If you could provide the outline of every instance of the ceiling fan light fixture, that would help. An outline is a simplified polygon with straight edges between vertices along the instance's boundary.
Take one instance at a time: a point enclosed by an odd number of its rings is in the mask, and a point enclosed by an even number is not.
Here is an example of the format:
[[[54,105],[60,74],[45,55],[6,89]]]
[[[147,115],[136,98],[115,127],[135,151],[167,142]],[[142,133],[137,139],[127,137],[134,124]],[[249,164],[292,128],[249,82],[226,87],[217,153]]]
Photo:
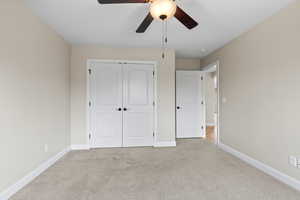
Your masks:
[[[150,12],[153,18],[158,19],[165,20],[170,18],[173,17],[176,11],[177,6],[175,2],[172,0],[154,0],[150,5]]]

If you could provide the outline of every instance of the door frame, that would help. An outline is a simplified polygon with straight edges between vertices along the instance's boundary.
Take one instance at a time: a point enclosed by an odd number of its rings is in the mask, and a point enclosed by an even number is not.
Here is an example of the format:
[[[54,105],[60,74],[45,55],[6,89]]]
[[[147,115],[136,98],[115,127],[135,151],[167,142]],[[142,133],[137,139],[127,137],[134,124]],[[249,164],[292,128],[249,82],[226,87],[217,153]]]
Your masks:
[[[91,130],[91,107],[89,106],[90,98],[90,78],[89,71],[92,66],[94,62],[101,63],[107,63],[128,64],[146,64],[153,65],[154,75],[153,84],[154,84],[153,88],[154,100],[153,115],[154,121],[153,119],[154,125],[153,127],[154,131],[153,142],[152,146],[154,146],[156,141],[157,141],[157,126],[158,122],[157,121],[158,117],[157,108],[157,61],[148,61],[128,60],[117,60],[97,59],[89,59],[87,60],[86,69],[86,126],[87,124],[86,131],[86,140],[88,145],[88,149],[92,148],[91,147],[91,142],[90,137],[92,134],[90,128]]]
[[[221,113],[220,106],[220,64],[219,60],[217,60],[207,65],[201,69],[201,71],[206,72],[211,72],[209,71],[213,70],[217,72],[217,116],[216,133],[215,144],[218,145],[220,144],[220,117]],[[215,68],[217,69],[214,69]]]

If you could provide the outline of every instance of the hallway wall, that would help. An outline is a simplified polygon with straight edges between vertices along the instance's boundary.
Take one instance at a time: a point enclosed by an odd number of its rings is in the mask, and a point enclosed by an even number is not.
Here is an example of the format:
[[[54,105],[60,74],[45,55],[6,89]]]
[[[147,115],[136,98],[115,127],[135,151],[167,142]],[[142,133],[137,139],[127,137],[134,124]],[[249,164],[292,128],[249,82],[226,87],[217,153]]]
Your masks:
[[[176,58],[175,61],[176,70],[200,70],[201,66],[200,59],[194,58]]]

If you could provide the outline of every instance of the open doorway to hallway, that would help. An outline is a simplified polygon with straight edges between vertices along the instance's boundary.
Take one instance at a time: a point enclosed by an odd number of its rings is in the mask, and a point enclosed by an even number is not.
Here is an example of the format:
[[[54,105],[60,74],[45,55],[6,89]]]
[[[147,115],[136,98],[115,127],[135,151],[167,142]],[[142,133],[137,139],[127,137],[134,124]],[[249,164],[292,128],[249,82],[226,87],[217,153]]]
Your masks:
[[[205,95],[205,111],[206,125],[205,123],[206,129],[205,138],[209,141],[213,143],[217,144],[219,139],[217,138],[219,137],[218,130],[219,125],[218,121],[219,111],[219,79],[219,71],[218,62],[209,65],[203,68],[203,70],[205,73],[205,91],[204,89]]]

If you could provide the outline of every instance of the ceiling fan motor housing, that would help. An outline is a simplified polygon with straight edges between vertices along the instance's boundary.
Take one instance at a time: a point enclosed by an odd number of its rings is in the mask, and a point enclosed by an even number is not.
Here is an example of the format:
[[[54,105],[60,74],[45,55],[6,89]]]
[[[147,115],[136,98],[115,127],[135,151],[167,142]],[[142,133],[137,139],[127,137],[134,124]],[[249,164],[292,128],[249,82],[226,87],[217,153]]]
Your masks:
[[[150,12],[153,18],[163,20],[169,19],[169,18],[173,17],[176,11],[177,6],[175,2],[172,0],[155,0],[151,2],[150,7]]]

